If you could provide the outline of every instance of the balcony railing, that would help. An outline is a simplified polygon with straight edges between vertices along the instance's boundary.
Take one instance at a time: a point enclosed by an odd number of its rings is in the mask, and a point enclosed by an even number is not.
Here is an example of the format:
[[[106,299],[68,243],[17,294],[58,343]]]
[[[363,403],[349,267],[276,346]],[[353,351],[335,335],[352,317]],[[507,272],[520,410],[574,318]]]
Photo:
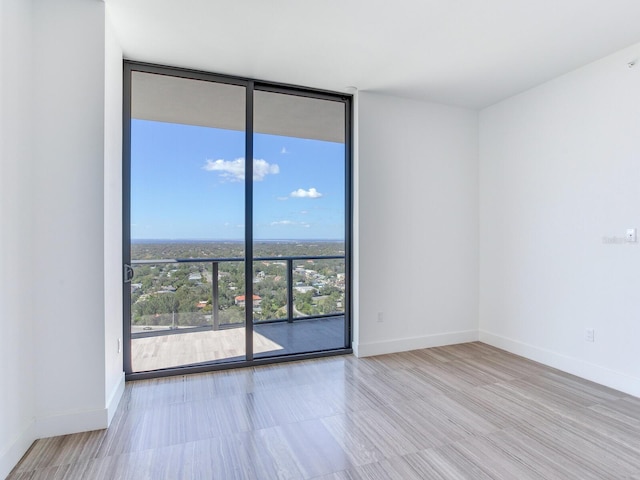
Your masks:
[[[156,313],[155,317],[163,316],[164,325],[150,325],[146,322],[142,325],[132,325],[132,337],[136,338],[181,333],[242,327],[244,323],[226,321],[221,316],[220,293],[220,265],[227,263],[243,263],[245,258],[180,258],[172,259],[136,260],[131,262],[134,270],[148,266],[152,268],[174,264],[208,264],[211,269],[211,316],[203,323],[202,318],[209,316],[195,312],[176,311],[175,293],[177,289],[168,287],[164,290],[157,285],[155,292],[145,293],[146,297],[161,295],[170,299],[166,304],[167,308],[165,313]],[[276,265],[285,267],[286,287],[286,302],[279,311],[286,307],[286,317],[255,319],[256,310],[260,313],[260,306],[254,303],[254,325],[278,322],[289,322],[335,316],[344,314],[344,284],[340,282],[340,273],[344,281],[344,263],[342,263],[342,272],[335,271],[334,287],[342,289],[342,305],[338,304],[332,312],[306,314],[295,308],[296,286],[300,290],[317,291],[316,287],[306,285],[294,285],[294,272],[301,276],[308,271],[301,266],[294,268],[294,262],[320,262],[330,260],[345,260],[345,255],[326,255],[322,256],[282,256],[253,258],[254,284],[260,282],[261,278],[256,276],[256,263],[265,262],[272,262]],[[207,268],[190,271],[189,281],[194,280],[195,285],[203,285],[200,281],[203,274],[208,276]],[[242,291],[238,290],[235,306],[242,308]],[[139,285],[141,290],[149,290],[136,282],[135,275],[131,285],[133,290]],[[185,315],[200,319],[199,322],[184,322]],[[159,273],[169,276],[178,269],[166,272],[166,268]],[[208,301],[201,301],[202,307],[208,306]],[[146,301],[140,298],[135,301]],[[176,315],[180,321],[176,323]]]

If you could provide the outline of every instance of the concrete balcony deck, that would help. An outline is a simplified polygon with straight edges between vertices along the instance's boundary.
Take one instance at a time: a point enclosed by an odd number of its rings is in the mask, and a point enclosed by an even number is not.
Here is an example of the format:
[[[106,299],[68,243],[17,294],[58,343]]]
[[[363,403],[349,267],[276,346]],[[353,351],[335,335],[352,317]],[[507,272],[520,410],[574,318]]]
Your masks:
[[[141,372],[204,363],[225,363],[245,360],[245,327],[218,330],[192,331],[187,329],[167,330],[166,334],[132,338],[131,347],[133,372]],[[254,325],[253,344],[254,358],[260,358],[345,348],[345,318],[343,314],[331,317],[272,323]]]

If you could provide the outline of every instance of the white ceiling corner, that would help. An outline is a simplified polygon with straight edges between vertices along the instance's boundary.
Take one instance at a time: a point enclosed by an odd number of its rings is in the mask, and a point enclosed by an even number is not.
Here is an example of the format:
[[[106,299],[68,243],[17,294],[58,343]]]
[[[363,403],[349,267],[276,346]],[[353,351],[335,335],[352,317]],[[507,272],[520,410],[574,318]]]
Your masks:
[[[346,91],[346,86],[355,85],[360,89],[473,108],[485,107],[640,41],[640,3],[636,0],[454,0],[326,0],[313,2],[292,0],[106,0],[110,17],[126,58],[137,60],[337,91]]]

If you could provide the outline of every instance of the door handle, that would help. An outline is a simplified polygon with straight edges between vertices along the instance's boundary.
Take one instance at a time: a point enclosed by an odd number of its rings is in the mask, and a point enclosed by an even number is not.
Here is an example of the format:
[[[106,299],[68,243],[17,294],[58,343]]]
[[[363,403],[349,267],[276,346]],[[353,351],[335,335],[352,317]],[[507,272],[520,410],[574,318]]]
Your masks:
[[[134,276],[134,272],[133,268],[130,265],[126,264],[124,266],[124,283],[128,283],[131,282]]]

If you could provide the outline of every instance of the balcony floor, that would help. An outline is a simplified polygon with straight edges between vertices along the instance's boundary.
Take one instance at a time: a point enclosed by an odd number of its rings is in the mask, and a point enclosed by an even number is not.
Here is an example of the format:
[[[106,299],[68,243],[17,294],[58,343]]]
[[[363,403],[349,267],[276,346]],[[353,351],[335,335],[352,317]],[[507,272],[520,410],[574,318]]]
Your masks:
[[[245,327],[228,329],[178,333],[140,338],[133,338],[131,343],[133,372],[140,372],[208,362],[222,362],[243,361],[245,356]],[[292,323],[282,322],[259,325],[254,325],[254,357],[257,358],[344,348],[344,315],[332,317],[297,321]]]

